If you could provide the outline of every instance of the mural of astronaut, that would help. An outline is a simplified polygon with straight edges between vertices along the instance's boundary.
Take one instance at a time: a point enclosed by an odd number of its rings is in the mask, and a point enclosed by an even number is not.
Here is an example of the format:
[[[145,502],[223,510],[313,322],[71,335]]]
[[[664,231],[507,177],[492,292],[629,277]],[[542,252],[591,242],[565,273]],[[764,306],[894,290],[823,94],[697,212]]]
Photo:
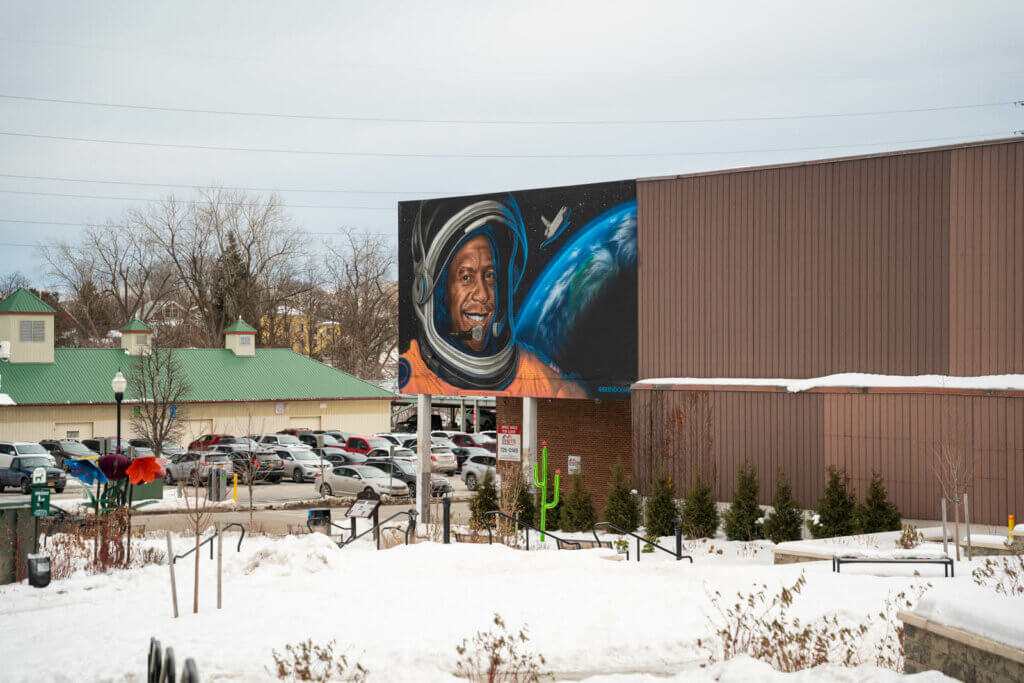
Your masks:
[[[405,393],[508,395],[560,398],[623,397],[636,377],[636,216],[635,183],[629,181],[468,197],[407,202],[399,204],[399,389]]]

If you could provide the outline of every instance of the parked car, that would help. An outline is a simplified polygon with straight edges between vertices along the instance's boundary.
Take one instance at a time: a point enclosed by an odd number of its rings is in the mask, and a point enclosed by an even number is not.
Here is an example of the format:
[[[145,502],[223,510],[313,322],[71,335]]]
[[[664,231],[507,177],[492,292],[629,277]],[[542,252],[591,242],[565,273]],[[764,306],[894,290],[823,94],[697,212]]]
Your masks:
[[[180,482],[190,485],[203,484],[209,481],[210,472],[214,469],[228,469],[230,473],[234,471],[233,463],[227,454],[207,452],[188,452],[173,457],[166,466],[165,483],[171,485]]]
[[[483,436],[487,437],[497,442],[497,431],[493,430],[485,430],[477,433]]]
[[[328,446],[338,448],[344,448],[346,441],[340,441],[332,435],[326,433],[318,434],[311,432],[300,432],[297,436],[302,443],[312,448],[316,448],[318,439],[322,437],[324,446]]]
[[[446,448],[453,449],[457,447],[455,443],[448,439],[443,437],[437,437],[431,436],[431,442],[432,446],[444,447]],[[402,446],[416,452],[417,452],[417,447],[418,441],[415,437],[408,440]]]
[[[9,441],[5,442],[0,442],[0,467],[7,467],[13,458],[18,456],[29,455],[44,456],[48,461],[50,467],[57,467],[57,460],[50,454],[48,450],[38,443],[30,442]]]
[[[130,447],[129,442],[125,439],[120,439],[120,448],[118,449],[118,441],[116,437],[96,437],[81,440],[86,447],[102,455],[113,453],[120,451],[122,453],[127,454]]]
[[[452,450],[456,457],[457,461],[457,471],[461,473],[465,462],[470,457],[475,455],[482,456],[489,456],[493,454],[485,448],[475,447],[455,447]]]
[[[347,442],[347,440],[357,434],[342,431],[340,430],[314,430],[312,434],[327,434],[333,437],[339,442],[343,444]]]
[[[238,475],[239,483],[248,485],[250,476],[256,482],[265,481],[271,484],[279,484],[285,475],[283,462],[279,456],[272,451],[253,452],[238,450],[227,454],[233,464],[233,473]]]
[[[261,434],[249,435],[249,438],[274,449],[276,451],[287,450],[290,452],[311,450],[309,446],[301,442],[299,438],[293,435],[285,434],[266,434]]]
[[[393,456],[395,459],[414,460],[416,457],[416,453],[410,449],[399,447],[394,448]],[[369,451],[366,455],[367,458],[381,458],[385,459],[392,457],[390,449],[380,448],[376,448]]]
[[[274,453],[273,448],[245,437],[235,439],[232,443],[222,443],[214,445],[210,448],[210,452],[214,452],[230,454],[233,453]]]
[[[462,476],[467,488],[471,491],[475,491],[483,480],[489,471],[494,478],[497,486],[498,480],[496,468],[496,459],[494,455],[487,455],[474,455],[469,457],[463,465]]]
[[[288,428],[277,431],[278,434],[287,434],[295,436],[305,433],[312,434],[313,430],[309,428]]]
[[[66,471],[67,467],[64,461],[66,458],[95,460],[99,458],[99,454],[87,448],[80,442],[76,440],[66,439],[59,440],[45,440],[40,442],[40,445],[44,447],[55,460],[56,466]]]
[[[328,468],[323,477],[317,480],[316,489],[321,495],[355,495],[365,491],[371,491],[380,496],[405,496],[409,494],[409,490],[405,483],[387,475],[379,469],[363,465],[348,465]]]
[[[301,483],[307,480],[314,480],[322,474],[320,457],[316,455],[309,449],[285,449],[276,451],[277,455],[281,458],[286,476],[291,478],[295,483]],[[323,469],[328,469],[326,463]]]
[[[207,450],[214,445],[224,443],[233,443],[237,437],[226,434],[206,434],[191,442],[188,446],[188,451],[202,451]]]
[[[324,456],[325,462],[329,462],[333,466],[356,465],[360,465],[366,463],[366,457],[359,454],[347,453],[348,452],[340,454],[336,453]]]
[[[431,433],[432,437],[446,438],[452,441],[456,446],[465,447],[477,447],[484,448],[493,453],[496,451],[496,440],[479,434],[472,434],[464,432],[450,431],[435,431]]]
[[[383,438],[391,442],[397,446],[404,446],[404,442],[410,439],[416,439],[416,433],[410,433],[395,432],[391,433],[378,433],[373,436]]]
[[[176,443],[169,441],[164,441],[161,448],[161,457],[169,457],[186,452],[186,450]],[[136,448],[146,448],[155,452],[151,440],[146,438],[134,438],[129,440],[129,446]]]
[[[345,446],[346,450],[364,455],[375,449],[387,449],[393,444],[386,439],[378,437],[369,437],[355,436],[348,439]]]
[[[44,450],[43,454],[29,455],[13,455],[8,462],[0,465],[0,493],[8,486],[19,488],[23,494],[30,494],[32,490],[31,480],[35,469],[42,467],[46,470],[46,483],[48,488],[53,488],[56,493],[62,493],[66,486],[67,478],[64,471],[52,465],[51,458]]]
[[[430,458],[431,460],[431,471],[450,475],[455,473],[458,467],[456,458],[454,452],[450,448],[442,446],[432,446]]]
[[[367,459],[365,465],[379,469],[386,474],[402,481],[408,487],[410,496],[416,496],[417,469],[415,464],[405,460]],[[431,494],[435,497],[439,497],[451,492],[453,488],[444,477],[431,474]]]

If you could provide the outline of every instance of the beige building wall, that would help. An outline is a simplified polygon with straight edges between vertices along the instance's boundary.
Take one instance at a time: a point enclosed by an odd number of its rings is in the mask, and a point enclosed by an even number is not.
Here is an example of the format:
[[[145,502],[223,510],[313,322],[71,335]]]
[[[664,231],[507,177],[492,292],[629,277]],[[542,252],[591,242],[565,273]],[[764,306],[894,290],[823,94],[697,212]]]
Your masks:
[[[380,400],[274,401],[251,402],[197,403],[179,407],[178,418],[186,424],[185,433],[179,441],[185,446],[203,433],[227,433],[235,435],[276,431],[292,427],[317,425],[323,429],[335,429],[362,434],[370,434],[390,430],[390,400]],[[79,431],[79,438],[113,436],[116,431],[114,404],[106,405],[42,406],[0,406],[0,441],[17,440],[34,442],[46,438],[65,438],[68,431]],[[135,436],[131,427],[132,403],[122,405],[122,429],[126,439]]]
[[[54,363],[54,315],[48,314],[18,314],[0,314],[0,341],[9,341],[11,346],[11,363]],[[19,342],[20,321],[39,321],[44,321],[44,340],[39,342]]]

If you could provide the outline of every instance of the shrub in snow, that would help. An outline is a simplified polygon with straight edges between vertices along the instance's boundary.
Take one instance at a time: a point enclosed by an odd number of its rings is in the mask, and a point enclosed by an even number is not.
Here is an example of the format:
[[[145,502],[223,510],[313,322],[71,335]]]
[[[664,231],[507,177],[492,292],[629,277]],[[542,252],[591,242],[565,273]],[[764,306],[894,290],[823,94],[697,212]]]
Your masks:
[[[913,549],[923,543],[925,539],[923,533],[919,532],[915,526],[911,525],[904,525],[902,528],[902,533],[900,537],[896,542],[897,546],[903,549]]]
[[[992,588],[996,593],[1007,596],[1024,596],[1024,556],[1016,555],[1015,556],[995,558],[987,558],[982,566],[974,570],[972,574],[975,584]]]
[[[275,649],[272,653],[275,665],[272,671],[281,681],[305,681],[322,682],[338,680],[345,681],[366,681],[367,672],[356,660],[350,664],[344,653],[335,653],[335,640],[322,645],[315,644],[311,638],[298,643],[286,645],[284,652],[280,653]]]
[[[856,513],[856,522],[858,533],[866,534],[900,530],[901,520],[900,513],[896,505],[887,499],[887,492],[880,474],[873,471],[867,496],[864,504],[857,507]]]
[[[789,541],[802,540],[803,512],[793,497],[787,477],[780,470],[776,483],[772,504],[774,509],[766,517],[761,530],[764,536],[776,544]]]
[[[646,532],[654,537],[669,536],[674,534],[675,518],[680,515],[675,499],[675,493],[672,478],[667,476],[659,476],[655,481],[650,495],[646,501]]]
[[[733,500],[729,508],[723,514],[726,535],[729,540],[738,540],[749,541],[761,538],[761,530],[757,522],[762,516],[762,512],[757,500],[759,492],[759,484],[756,472],[751,464],[747,463],[738,470]]]
[[[465,639],[456,648],[459,658],[456,670],[456,676],[473,681],[485,681],[489,683],[523,683],[539,681],[543,673],[540,668],[546,663],[544,657],[529,646],[529,639],[525,625],[518,633],[508,631],[504,622],[499,615],[495,613],[493,622],[494,626],[488,631],[480,631],[470,639]]]
[[[606,521],[630,532],[635,532],[640,522],[640,506],[636,496],[631,493],[631,489],[627,482],[622,466],[618,463],[614,466],[612,480],[603,517]]]
[[[856,503],[848,488],[848,478],[844,470],[831,466],[828,470],[828,480],[822,497],[819,501],[816,519],[807,525],[814,538],[823,538],[853,535],[856,531],[855,511]]]
[[[572,476],[573,482],[572,488],[564,503],[561,513],[561,529],[565,531],[590,531],[596,521],[596,514],[590,494],[585,487],[582,474]]]
[[[488,512],[499,510],[498,493],[495,486],[493,475],[489,470],[469,503],[470,511],[470,524],[472,528],[478,530],[484,528],[484,515]]]
[[[687,494],[682,509],[683,525],[683,533],[690,538],[714,537],[717,532],[719,524],[719,516],[715,504],[710,484],[705,482],[702,476],[698,472],[693,485]]]

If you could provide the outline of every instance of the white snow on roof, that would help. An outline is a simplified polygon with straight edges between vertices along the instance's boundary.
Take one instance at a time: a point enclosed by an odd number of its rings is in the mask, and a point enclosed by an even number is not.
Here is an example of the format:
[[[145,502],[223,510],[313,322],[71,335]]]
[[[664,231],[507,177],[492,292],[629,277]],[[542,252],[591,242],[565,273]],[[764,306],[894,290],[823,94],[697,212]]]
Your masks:
[[[10,406],[17,405],[15,401],[6,393],[0,393],[0,405],[6,406]]]
[[[645,386],[674,385],[755,386],[780,387],[794,393],[822,387],[852,387],[933,388],[987,390],[1024,390],[1024,374],[973,376],[918,375],[912,376],[885,375],[861,373],[842,373],[807,379],[777,378],[653,378],[641,380],[636,384]]]
[[[973,585],[965,582],[943,582],[927,592],[913,612],[936,623],[964,630],[1016,648],[1024,649],[1024,628],[1021,624],[1021,614],[1024,607],[1024,598],[1004,596],[996,593],[992,588]]]

